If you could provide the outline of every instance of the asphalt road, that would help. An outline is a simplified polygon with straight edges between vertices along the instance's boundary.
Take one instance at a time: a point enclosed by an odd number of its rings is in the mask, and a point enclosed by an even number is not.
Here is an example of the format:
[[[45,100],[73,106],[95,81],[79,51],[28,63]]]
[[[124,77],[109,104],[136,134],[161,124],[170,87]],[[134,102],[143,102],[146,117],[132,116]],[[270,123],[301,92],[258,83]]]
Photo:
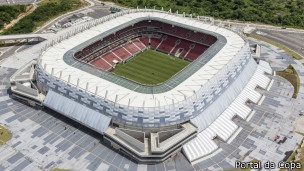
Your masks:
[[[235,21],[231,21],[227,20],[227,21],[218,20],[214,20],[214,24],[217,25],[229,25],[229,24],[234,26],[235,27],[241,27],[239,28],[250,27],[259,29],[263,29],[265,30],[281,32],[290,33],[292,32],[297,33],[304,33],[304,30],[302,29],[296,29],[292,28],[282,29],[281,27],[268,25],[262,24],[248,23],[244,23]]]
[[[296,52],[303,57],[304,57],[304,30],[296,29],[291,28],[283,29],[281,27],[265,25],[260,24],[244,23],[237,22],[225,21],[215,20],[213,24],[218,25],[224,26],[224,25],[228,26],[229,25],[234,27],[243,29],[243,28],[247,27],[254,28],[254,30],[251,34],[256,34],[260,36],[262,36],[271,40],[275,42],[279,43]],[[257,33],[259,32],[266,33],[262,35]]]
[[[304,33],[293,32],[289,32],[270,30],[262,29],[258,29],[253,32],[253,33],[271,40],[279,43],[298,53],[300,55],[304,57]],[[261,33],[264,35],[259,34],[257,33]]]

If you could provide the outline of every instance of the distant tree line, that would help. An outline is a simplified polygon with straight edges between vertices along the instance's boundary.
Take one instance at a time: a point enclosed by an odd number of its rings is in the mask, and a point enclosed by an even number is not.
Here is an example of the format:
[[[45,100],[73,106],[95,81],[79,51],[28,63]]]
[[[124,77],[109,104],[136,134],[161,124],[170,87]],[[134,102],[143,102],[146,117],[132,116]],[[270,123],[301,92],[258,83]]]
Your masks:
[[[7,30],[4,31],[4,34],[15,34],[28,33],[32,32],[38,27],[45,23],[47,21],[59,15],[75,9],[79,8],[82,4],[81,0],[51,0],[53,1],[43,2],[31,13],[23,18],[12,27]]]
[[[3,29],[5,24],[9,24],[13,19],[17,18],[19,14],[25,12],[26,8],[26,5],[0,5],[0,29]]]
[[[117,3],[123,6],[132,7],[134,8],[138,6],[142,8],[146,6],[150,8],[154,7],[158,8],[163,7],[167,11],[170,7],[174,11],[185,12],[189,14],[192,13],[196,15],[201,15],[210,16],[221,19],[228,19],[244,21],[258,22],[268,24],[291,27],[300,28],[304,28],[304,0],[107,0],[109,1]]]

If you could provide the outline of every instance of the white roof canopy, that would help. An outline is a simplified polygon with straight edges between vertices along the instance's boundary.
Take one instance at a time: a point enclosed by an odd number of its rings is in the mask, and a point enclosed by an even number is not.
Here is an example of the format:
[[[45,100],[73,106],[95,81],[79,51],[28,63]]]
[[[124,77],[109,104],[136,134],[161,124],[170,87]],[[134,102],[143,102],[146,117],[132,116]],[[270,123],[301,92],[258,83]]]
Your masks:
[[[238,34],[226,29],[204,23],[200,21],[162,12],[152,11],[154,12],[144,12],[128,13],[121,15],[97,25],[55,44],[42,53],[41,60],[41,66],[46,66],[45,71],[51,75],[53,69],[53,75],[58,78],[60,77],[60,72],[62,71],[61,79],[67,83],[70,76],[70,84],[76,86],[79,79],[78,89],[79,88],[84,90],[88,88],[88,92],[95,95],[96,87],[98,87],[97,95],[103,98],[107,95],[106,99],[123,105],[141,107],[155,107],[168,105],[182,101],[189,97],[193,96],[205,84],[234,58],[245,44],[245,42]],[[182,24],[191,26],[195,28],[207,30],[224,36],[227,40],[226,45],[206,64],[191,76],[174,88],[166,92],[157,94],[147,94],[139,93],[110,82],[69,65],[63,60],[63,55],[69,50],[82,43],[87,41],[103,32],[108,31],[127,22],[142,18],[148,18],[150,17],[158,18],[160,20],[170,20]]]

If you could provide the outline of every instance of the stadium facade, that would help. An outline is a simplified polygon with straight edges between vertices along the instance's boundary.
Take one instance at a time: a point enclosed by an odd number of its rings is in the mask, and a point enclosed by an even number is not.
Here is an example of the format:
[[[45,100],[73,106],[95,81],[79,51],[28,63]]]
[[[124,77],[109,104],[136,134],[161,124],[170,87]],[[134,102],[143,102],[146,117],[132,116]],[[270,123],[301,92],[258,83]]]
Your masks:
[[[49,43],[42,51],[40,58],[28,64],[14,74],[11,79],[12,91],[14,96],[27,101],[34,105],[41,105],[52,109],[90,128],[103,135],[103,141],[140,162],[149,163],[161,162],[181,150],[190,162],[195,162],[218,149],[218,145],[213,139],[217,138],[223,141],[231,141],[242,128],[237,126],[233,121],[234,117],[249,119],[255,112],[248,106],[253,103],[260,104],[264,97],[257,91],[261,89],[268,90],[273,82],[267,75],[272,75],[272,70],[267,62],[261,61],[257,62],[252,58],[249,45],[246,39],[240,34],[225,28],[212,25],[202,21],[198,18],[186,17],[182,14],[146,9],[136,9],[119,12],[85,24]],[[147,48],[152,48],[191,61],[188,66],[163,83],[155,85],[143,85],[109,72],[117,62],[125,62]]]

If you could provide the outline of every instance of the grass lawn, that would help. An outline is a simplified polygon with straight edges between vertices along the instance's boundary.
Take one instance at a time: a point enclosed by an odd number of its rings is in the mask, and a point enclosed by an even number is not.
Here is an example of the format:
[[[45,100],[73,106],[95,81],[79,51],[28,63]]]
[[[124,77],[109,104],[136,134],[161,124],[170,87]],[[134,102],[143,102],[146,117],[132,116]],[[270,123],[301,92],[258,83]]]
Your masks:
[[[9,141],[12,137],[10,132],[4,127],[0,125],[0,145],[2,145]]]
[[[294,57],[292,58],[299,60],[304,58],[295,52],[284,46],[283,45],[268,39],[264,37],[252,34],[247,34],[248,37],[251,37],[256,39],[261,40],[268,43],[278,47],[288,53],[292,56]]]
[[[51,171],[67,171],[69,170],[63,169],[55,168]]]
[[[120,76],[122,76],[142,84],[148,84],[153,85],[161,83],[167,80],[190,63],[190,62],[173,56],[169,55],[150,49],[149,49],[139,54],[129,61],[125,63],[121,63],[117,64],[115,68],[112,72]]]
[[[291,65],[289,65],[285,70],[281,71],[277,71],[276,74],[286,79],[292,84],[294,88],[294,92],[292,97],[294,98],[298,98],[297,97],[299,91],[300,85],[300,81],[299,77],[297,73]]]

